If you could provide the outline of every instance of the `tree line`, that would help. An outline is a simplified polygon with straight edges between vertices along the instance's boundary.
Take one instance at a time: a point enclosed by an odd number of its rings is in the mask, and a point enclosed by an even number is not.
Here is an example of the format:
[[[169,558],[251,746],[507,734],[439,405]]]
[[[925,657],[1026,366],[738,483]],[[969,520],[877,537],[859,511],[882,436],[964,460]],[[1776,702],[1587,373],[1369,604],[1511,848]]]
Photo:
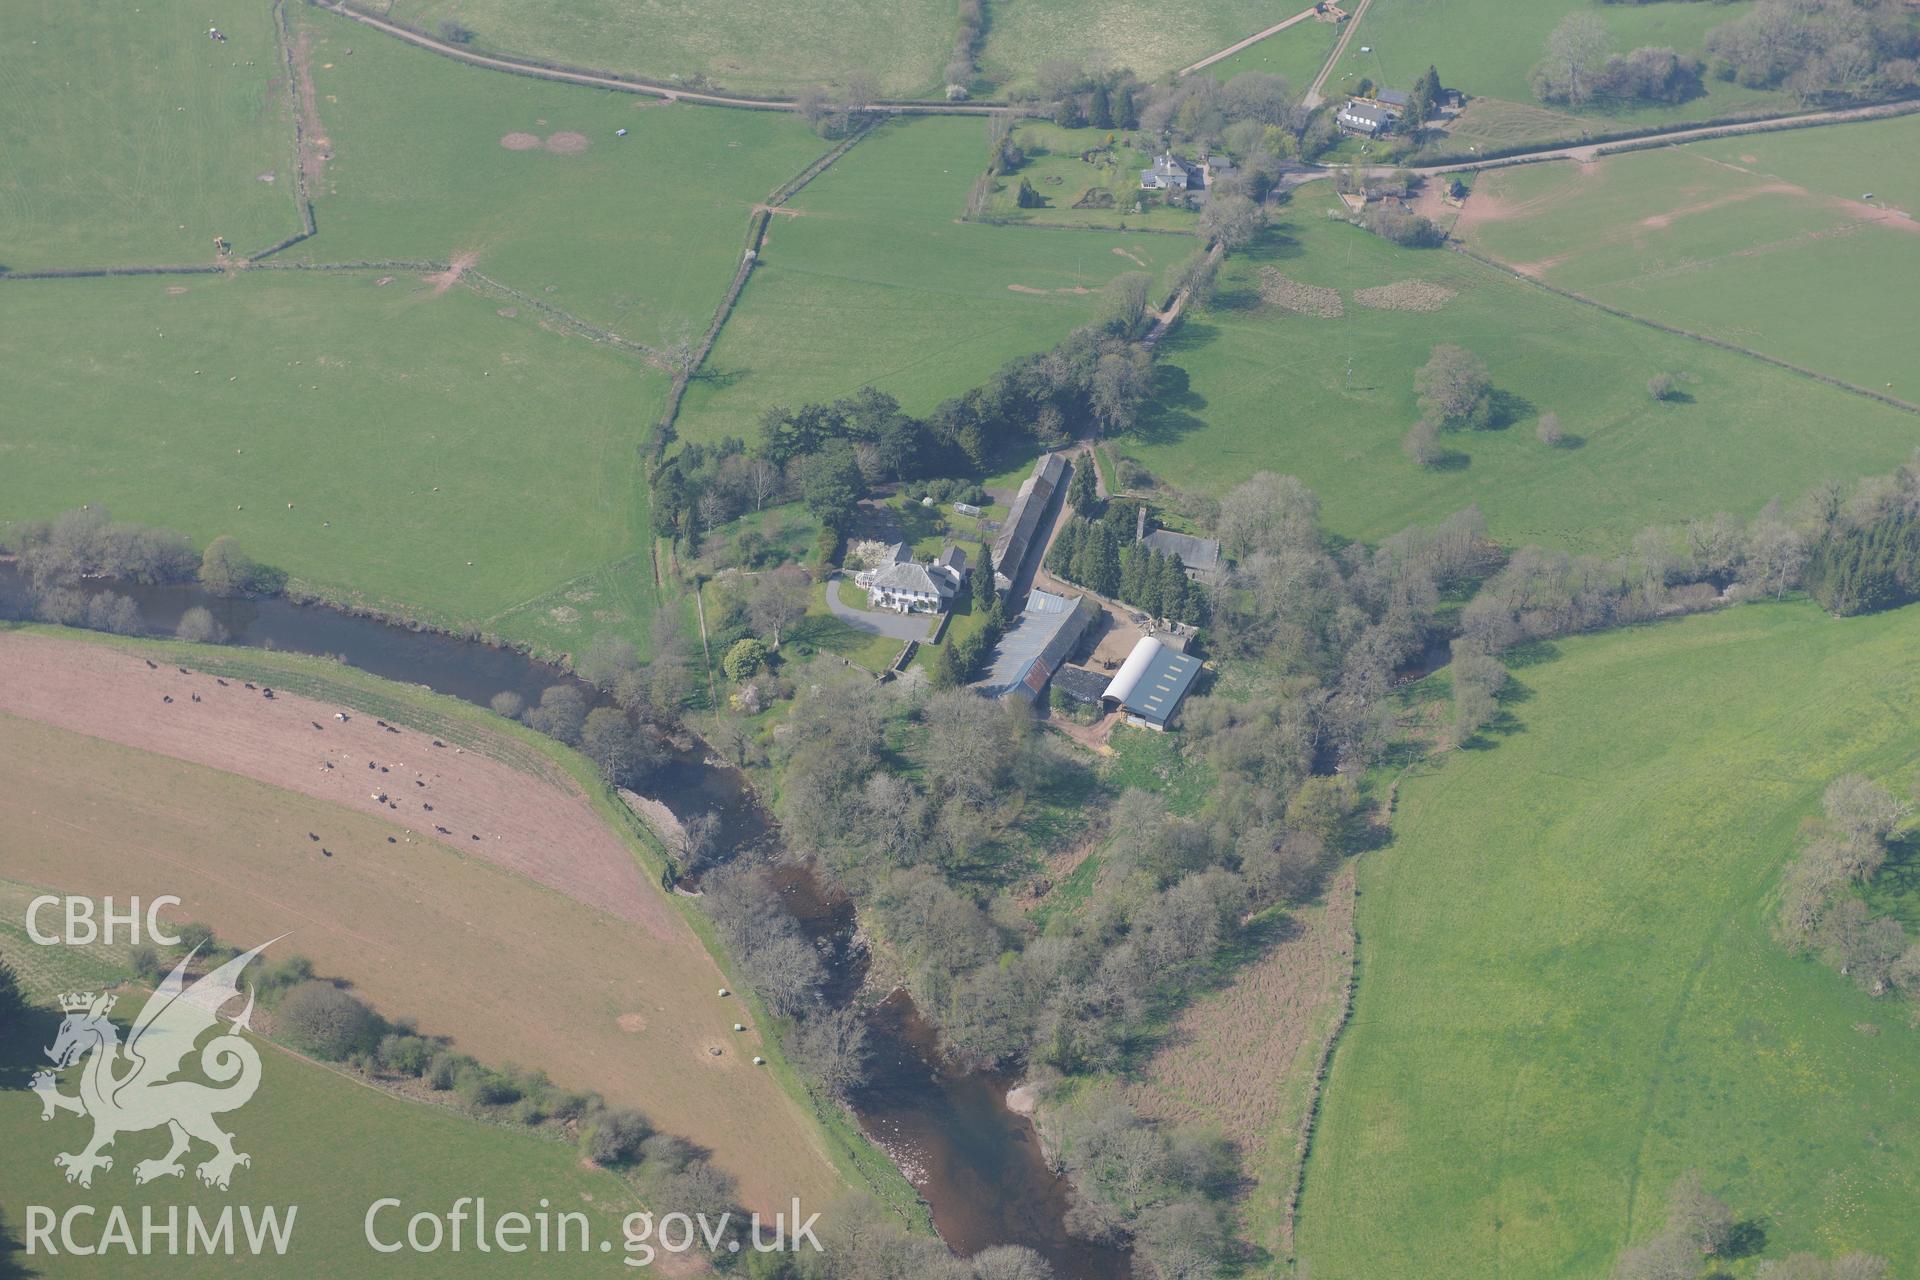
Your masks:
[[[137,634],[145,628],[137,603],[129,596],[112,590],[88,591],[80,585],[85,579],[145,585],[175,585],[197,581],[209,594],[224,598],[278,595],[286,586],[286,573],[250,559],[231,536],[220,535],[198,552],[183,534],[166,528],[113,520],[105,509],[89,505],[63,512],[52,519],[21,522],[6,548],[15,554],[28,583],[24,599],[0,601],[0,616],[10,615],[122,634]],[[219,642],[227,635],[205,607],[189,608],[179,627],[179,637],[198,642]]]
[[[339,1064],[376,1083],[414,1082],[478,1118],[519,1125],[555,1139],[577,1143],[584,1156],[623,1175],[649,1203],[713,1217],[738,1209],[737,1190],[732,1177],[711,1164],[704,1151],[681,1138],[657,1131],[641,1111],[609,1105],[597,1092],[557,1087],[540,1071],[486,1065],[451,1048],[446,1038],[422,1036],[408,1020],[391,1021],[352,994],[344,982],[318,977],[309,959],[290,953],[261,963],[250,975],[260,1007],[270,1015],[272,1037],[311,1057]],[[172,969],[182,956],[198,951],[197,963],[204,965],[236,953],[218,941],[205,925],[188,923],[175,930],[180,944],[165,951],[147,944],[134,947],[128,957],[135,975],[151,985]]]
[[[1576,11],[1555,27],[1529,80],[1540,101],[1577,106],[1683,102],[1702,93],[1706,75],[1753,89],[1785,88],[1808,104],[1894,97],[1914,91],[1920,35],[1911,21],[1910,8],[1896,0],[1764,0],[1744,13],[1712,29],[1706,37],[1707,61],[1678,54],[1672,48],[1645,46],[1623,54],[1614,51],[1606,27],[1594,13]]]

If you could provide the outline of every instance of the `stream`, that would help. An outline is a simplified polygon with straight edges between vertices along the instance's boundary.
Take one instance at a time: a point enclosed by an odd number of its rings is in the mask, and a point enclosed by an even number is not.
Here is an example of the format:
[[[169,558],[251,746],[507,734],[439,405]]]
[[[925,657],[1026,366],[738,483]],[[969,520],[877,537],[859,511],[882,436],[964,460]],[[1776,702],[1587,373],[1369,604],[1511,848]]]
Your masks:
[[[868,1012],[870,1076],[850,1100],[863,1130],[896,1161],[931,1207],[936,1227],[948,1245],[963,1256],[1002,1243],[1022,1244],[1046,1256],[1060,1280],[1121,1280],[1131,1272],[1126,1251],[1075,1239],[1064,1228],[1069,1186],[1048,1167],[1032,1122],[1008,1109],[1005,1098],[1015,1080],[999,1073],[957,1071],[939,1054],[936,1030],[921,1017],[906,992],[896,991]],[[498,692],[512,690],[532,705],[551,684],[575,683],[597,704],[605,696],[556,667],[508,649],[281,599],[224,599],[191,585],[150,585],[88,580],[79,586],[89,593],[117,591],[139,604],[144,634],[171,637],[186,609],[203,605],[228,629],[231,645],[330,657],[383,678],[424,687],[483,706]],[[773,854],[778,830],[740,773],[695,751],[679,752],[650,779],[647,789],[683,819],[710,811],[720,815],[719,839],[731,853]],[[844,893],[828,889],[808,867],[780,864],[774,872],[782,896],[827,963],[826,999],[839,1006],[856,1000],[866,977],[866,952],[856,944],[855,904]],[[24,594],[25,582],[16,564],[0,560],[0,600]]]

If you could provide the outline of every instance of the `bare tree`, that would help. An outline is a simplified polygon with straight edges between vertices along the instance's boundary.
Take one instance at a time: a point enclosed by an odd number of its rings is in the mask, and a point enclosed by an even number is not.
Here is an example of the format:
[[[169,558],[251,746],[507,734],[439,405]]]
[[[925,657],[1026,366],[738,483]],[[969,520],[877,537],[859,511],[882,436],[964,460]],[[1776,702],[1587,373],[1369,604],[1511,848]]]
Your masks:
[[[1531,78],[1535,95],[1543,100],[1563,100],[1574,105],[1584,104],[1593,96],[1598,72],[1605,63],[1611,48],[1610,38],[1604,25],[1593,12],[1578,9],[1562,21],[1548,37],[1542,61],[1533,70]]]
[[[756,510],[764,509],[765,502],[779,490],[781,476],[779,469],[766,459],[755,457],[749,459],[744,468],[743,473],[748,490],[754,501]]]
[[[806,572],[796,566],[786,565],[762,576],[756,581],[748,606],[749,616],[756,631],[771,635],[774,649],[779,649],[782,632],[804,617],[811,599],[812,583]]]
[[[867,1030],[859,1013],[849,1006],[818,1013],[801,1023],[793,1035],[793,1049],[796,1057],[831,1096],[841,1100],[865,1081],[867,1066]]]

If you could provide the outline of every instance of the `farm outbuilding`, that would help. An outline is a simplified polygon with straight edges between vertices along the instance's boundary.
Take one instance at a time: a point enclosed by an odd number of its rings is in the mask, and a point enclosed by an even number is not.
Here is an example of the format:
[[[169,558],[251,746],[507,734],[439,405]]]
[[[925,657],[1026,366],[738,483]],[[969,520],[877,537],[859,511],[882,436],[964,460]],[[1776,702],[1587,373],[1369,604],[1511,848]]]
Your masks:
[[[1023,484],[1013,500],[1006,523],[993,549],[996,587],[1007,591],[1020,576],[1029,552],[1034,549],[1034,535],[1049,513],[1056,495],[1064,489],[1070,466],[1062,455],[1049,453],[1041,458],[1033,473]]]
[[[1148,636],[1140,639],[1102,694],[1103,701],[1116,703],[1126,712],[1129,723],[1164,732],[1202,665],[1197,657],[1173,650],[1154,637]]]
[[[1081,606],[1081,600],[1036,589],[1031,592],[1024,610],[995,646],[992,667],[976,687],[984,695],[995,698],[1016,695],[1029,702],[1035,702],[1078,643],[1092,617],[1092,611]]]
[[[1081,666],[1064,665],[1054,674],[1052,683],[1054,688],[1077,702],[1091,706],[1099,706],[1103,694],[1110,681],[1104,674]]]

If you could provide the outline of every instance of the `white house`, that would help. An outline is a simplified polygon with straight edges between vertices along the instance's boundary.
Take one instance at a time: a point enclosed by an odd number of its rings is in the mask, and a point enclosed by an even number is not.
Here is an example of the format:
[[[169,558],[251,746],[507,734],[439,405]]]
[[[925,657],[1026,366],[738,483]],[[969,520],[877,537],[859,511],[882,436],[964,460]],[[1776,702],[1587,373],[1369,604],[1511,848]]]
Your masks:
[[[1144,190],[1186,191],[1190,184],[1197,185],[1195,168],[1169,151],[1155,157],[1151,167],[1140,171],[1141,175],[1140,187]]]
[[[1398,114],[1390,107],[1382,103],[1354,98],[1348,100],[1337,114],[1336,119],[1340,126],[1353,132],[1375,135],[1389,131]]]
[[[856,579],[868,592],[869,606],[878,609],[888,609],[904,613],[921,612],[941,613],[948,608],[964,583],[967,570],[965,551],[952,545],[946,548],[937,559],[927,564],[914,562],[904,544],[896,548],[896,560]]]

